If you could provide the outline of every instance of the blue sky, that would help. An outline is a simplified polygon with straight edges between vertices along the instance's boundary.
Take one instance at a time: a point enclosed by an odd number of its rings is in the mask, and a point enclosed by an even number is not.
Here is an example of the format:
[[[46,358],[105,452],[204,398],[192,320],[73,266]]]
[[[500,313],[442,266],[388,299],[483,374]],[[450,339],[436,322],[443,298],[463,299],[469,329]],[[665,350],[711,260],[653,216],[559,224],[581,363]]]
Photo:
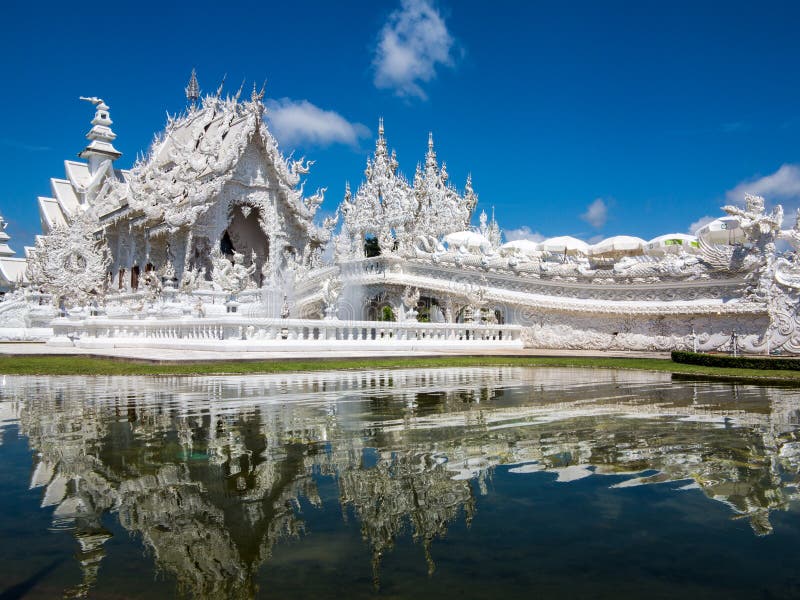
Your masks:
[[[204,91],[212,92],[227,72],[227,91],[266,80],[273,127],[284,150],[316,160],[305,189],[328,187],[324,210],[333,211],[342,197],[345,181],[358,185],[382,115],[388,140],[409,178],[424,156],[428,131],[433,131],[438,153],[459,189],[470,171],[483,208],[495,207],[500,226],[514,235],[575,235],[587,239],[625,233],[650,238],[665,232],[685,231],[702,217],[718,215],[720,206],[754,189],[791,209],[800,206],[800,92],[798,3],[604,2],[539,3],[514,1],[396,0],[361,2],[305,1],[301,3],[193,3],[191,11],[166,3],[6,3],[0,33],[3,79],[0,109],[5,116],[0,145],[3,172],[0,207],[18,252],[39,230],[35,196],[49,194],[49,176],[63,176],[63,161],[81,151],[93,112],[79,95],[98,95],[108,102],[123,157],[116,164],[127,168],[164,125],[165,115],[185,108],[183,89],[194,66]]]

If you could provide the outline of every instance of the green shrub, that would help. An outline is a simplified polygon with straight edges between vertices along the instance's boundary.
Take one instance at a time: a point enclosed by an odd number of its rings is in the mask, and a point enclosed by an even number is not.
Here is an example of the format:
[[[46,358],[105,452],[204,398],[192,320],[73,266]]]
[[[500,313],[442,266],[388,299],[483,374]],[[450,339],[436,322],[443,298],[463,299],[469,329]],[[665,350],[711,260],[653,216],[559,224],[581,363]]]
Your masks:
[[[677,363],[698,365],[712,367],[771,370],[800,370],[800,359],[744,356],[738,356],[698,353],[683,351],[672,351],[671,356],[672,360]]]

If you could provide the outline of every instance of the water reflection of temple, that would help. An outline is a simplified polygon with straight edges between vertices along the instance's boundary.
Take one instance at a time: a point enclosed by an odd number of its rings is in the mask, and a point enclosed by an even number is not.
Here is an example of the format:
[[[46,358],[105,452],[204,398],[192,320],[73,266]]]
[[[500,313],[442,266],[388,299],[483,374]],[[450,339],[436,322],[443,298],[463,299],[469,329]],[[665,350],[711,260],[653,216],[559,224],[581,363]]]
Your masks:
[[[408,370],[238,377],[159,378],[7,378],[0,392],[0,414],[6,422],[15,418],[37,454],[30,486],[42,488],[42,506],[53,510],[53,527],[71,529],[78,542],[84,580],[68,593],[83,596],[96,581],[109,534],[100,518],[110,512],[151,551],[160,568],[175,575],[181,591],[204,597],[253,597],[255,575],[279,542],[306,534],[300,503],[321,506],[317,485],[321,478],[335,478],[342,512],[352,511],[371,550],[376,581],[382,557],[407,533],[419,544],[432,573],[434,566],[432,546],[455,521],[476,519],[476,494],[486,494],[486,482],[497,465],[510,465],[513,473],[552,472],[563,482],[594,475],[625,475],[609,482],[617,487],[672,481],[700,488],[708,497],[728,504],[737,517],[747,518],[758,535],[771,533],[769,514],[795,498],[800,462],[796,392],[736,385],[673,383],[668,376],[648,373],[551,369],[490,369]]]

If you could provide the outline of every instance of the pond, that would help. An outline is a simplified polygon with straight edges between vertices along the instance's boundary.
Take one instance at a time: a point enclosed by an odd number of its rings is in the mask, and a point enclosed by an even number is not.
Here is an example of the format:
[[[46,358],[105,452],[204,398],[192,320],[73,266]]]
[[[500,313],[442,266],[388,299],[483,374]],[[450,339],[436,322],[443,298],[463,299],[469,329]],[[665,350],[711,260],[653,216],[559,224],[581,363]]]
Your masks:
[[[672,379],[670,375],[630,371],[509,367],[352,371],[254,376],[178,377],[4,377],[0,382],[0,597],[201,598],[618,598],[622,597],[787,598],[800,596],[800,503],[800,392],[794,389]]]

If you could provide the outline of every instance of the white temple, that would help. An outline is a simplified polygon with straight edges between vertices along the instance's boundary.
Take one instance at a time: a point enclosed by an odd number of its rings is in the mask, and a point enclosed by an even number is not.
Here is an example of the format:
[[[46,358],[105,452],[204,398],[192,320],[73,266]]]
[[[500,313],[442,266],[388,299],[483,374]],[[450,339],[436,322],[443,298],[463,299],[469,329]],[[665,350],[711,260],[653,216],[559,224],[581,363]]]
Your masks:
[[[38,198],[43,233],[24,258],[15,258],[0,224],[0,291],[11,291],[0,305],[0,337],[7,339],[47,339],[50,343],[90,348],[125,347],[229,348],[239,350],[365,347],[402,348],[517,348],[521,347],[652,350],[737,350],[761,353],[800,353],[797,313],[800,267],[795,250],[800,244],[800,224],[784,231],[782,207],[766,212],[763,197],[747,196],[743,206],[726,206],[722,217],[700,229],[696,236],[668,233],[649,240],[620,235],[592,245],[569,236],[504,243],[498,223],[481,210],[476,227],[471,225],[479,200],[468,177],[462,193],[453,186],[429,136],[425,159],[410,182],[403,175],[380,122],[374,155],[366,160],[365,179],[353,194],[348,186],[334,217],[315,222],[325,189],[306,197],[301,179],[312,163],[284,158],[267,126],[262,91],[223,97],[221,89],[201,99],[194,72],[186,91],[190,103],[184,114],[170,118],[144,158],[125,171],[114,167],[119,158],[108,105],[99,98],[85,98],[96,110],[80,161],[65,160],[65,179],[51,179],[51,197]],[[778,240],[788,241],[791,251],[777,251]]]

